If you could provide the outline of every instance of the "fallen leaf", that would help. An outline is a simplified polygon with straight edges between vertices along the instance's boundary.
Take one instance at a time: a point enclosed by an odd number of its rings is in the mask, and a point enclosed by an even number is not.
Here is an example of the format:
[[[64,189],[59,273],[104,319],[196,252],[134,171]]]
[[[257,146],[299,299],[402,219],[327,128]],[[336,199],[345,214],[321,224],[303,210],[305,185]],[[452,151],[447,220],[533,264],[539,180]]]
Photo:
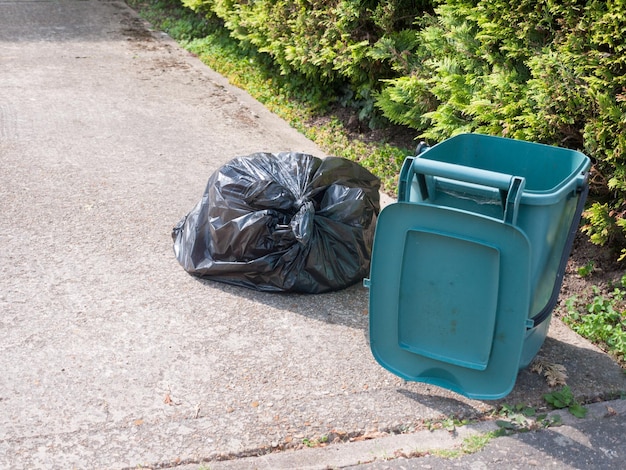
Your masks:
[[[385,437],[388,435],[387,434],[382,432],[376,431],[369,431],[364,434],[363,437],[366,440],[376,439],[378,438]]]
[[[530,368],[531,372],[542,374],[550,387],[565,386],[567,378],[566,368],[560,364],[552,363],[541,357],[537,356],[532,363]]]

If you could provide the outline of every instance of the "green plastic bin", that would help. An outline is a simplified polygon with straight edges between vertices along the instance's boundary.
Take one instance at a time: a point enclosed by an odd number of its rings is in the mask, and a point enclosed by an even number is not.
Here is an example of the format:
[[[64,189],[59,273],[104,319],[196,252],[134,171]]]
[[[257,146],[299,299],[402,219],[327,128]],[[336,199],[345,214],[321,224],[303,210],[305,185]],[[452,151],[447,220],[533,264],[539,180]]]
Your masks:
[[[442,386],[472,398],[494,399],[506,396],[513,387],[518,371],[530,363],[544,342],[588,189],[587,178],[590,160],[580,152],[522,141],[476,134],[460,134],[432,147],[422,147],[417,156],[407,158],[401,170],[397,202],[383,209],[378,219],[369,278],[364,283],[370,288],[370,344],[373,355],[381,365],[403,378]]]

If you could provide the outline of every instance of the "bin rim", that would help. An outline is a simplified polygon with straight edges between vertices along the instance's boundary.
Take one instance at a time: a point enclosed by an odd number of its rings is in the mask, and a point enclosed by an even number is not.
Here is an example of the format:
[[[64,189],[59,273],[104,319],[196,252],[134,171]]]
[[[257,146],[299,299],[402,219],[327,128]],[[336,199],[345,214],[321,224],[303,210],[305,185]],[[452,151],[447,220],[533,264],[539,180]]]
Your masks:
[[[536,190],[524,188],[521,195],[520,203],[530,205],[551,205],[557,203],[569,194],[573,192],[580,191],[586,183],[591,163],[590,157],[577,150],[524,140],[500,136],[495,136],[486,134],[465,132],[453,135],[449,138],[437,143],[431,147],[422,142],[417,147],[416,156],[407,158],[428,158],[428,152],[433,150],[440,146],[444,146],[449,145],[451,141],[458,139],[478,139],[507,141],[518,144],[535,146],[547,148],[553,151],[575,155],[580,161],[577,167],[570,172],[568,177],[564,179],[558,184],[549,189],[541,190]],[[510,176],[524,177],[526,175],[516,174]]]
[[[585,186],[587,179],[587,175],[590,165],[589,159],[585,156],[587,160],[582,162],[574,173],[578,176],[565,180],[558,185],[551,189],[542,191],[525,189],[522,193],[520,203],[528,205],[551,205],[557,203],[569,194],[580,191]]]

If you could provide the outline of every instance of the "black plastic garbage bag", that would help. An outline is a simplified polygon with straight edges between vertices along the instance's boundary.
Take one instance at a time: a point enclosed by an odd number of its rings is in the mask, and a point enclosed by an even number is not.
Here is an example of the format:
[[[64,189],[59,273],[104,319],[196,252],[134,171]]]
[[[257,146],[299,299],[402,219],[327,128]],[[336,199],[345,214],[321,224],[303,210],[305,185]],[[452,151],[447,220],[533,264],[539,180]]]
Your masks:
[[[356,163],[338,157],[329,157],[323,160],[307,154],[283,152],[278,154],[258,153],[233,159],[210,177],[202,199],[173,229],[174,251],[179,262],[188,273],[201,277],[264,291],[289,291],[315,293],[341,289],[362,280],[368,273],[376,220],[380,209],[379,196],[380,180]]]

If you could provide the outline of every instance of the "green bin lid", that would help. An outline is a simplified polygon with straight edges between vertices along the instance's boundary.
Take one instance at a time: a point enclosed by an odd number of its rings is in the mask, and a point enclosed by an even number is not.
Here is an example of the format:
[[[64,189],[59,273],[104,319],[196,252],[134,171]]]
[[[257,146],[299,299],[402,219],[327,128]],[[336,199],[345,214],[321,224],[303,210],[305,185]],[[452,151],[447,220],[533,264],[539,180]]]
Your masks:
[[[514,386],[526,332],[530,298],[530,244],[525,234],[517,227],[489,217],[452,208],[400,202],[386,207],[379,215],[373,249],[369,284],[370,292],[369,318],[370,324],[370,346],[375,359],[389,371],[407,380],[430,383],[476,399],[496,399],[507,395]]]

